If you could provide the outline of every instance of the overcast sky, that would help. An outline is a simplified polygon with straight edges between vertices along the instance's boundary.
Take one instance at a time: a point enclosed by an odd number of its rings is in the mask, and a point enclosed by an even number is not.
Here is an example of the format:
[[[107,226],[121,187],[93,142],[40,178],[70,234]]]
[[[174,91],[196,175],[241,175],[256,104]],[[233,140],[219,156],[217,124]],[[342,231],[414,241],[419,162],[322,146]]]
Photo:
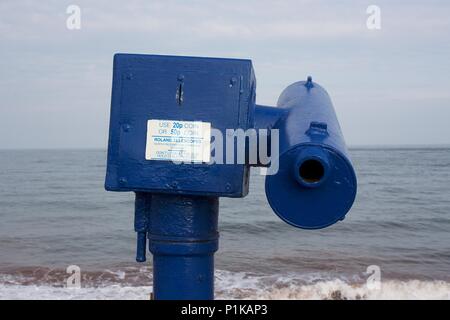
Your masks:
[[[113,54],[117,52],[247,58],[253,59],[257,80],[257,103],[274,105],[284,87],[309,75],[328,90],[334,103],[348,145],[450,144],[450,1],[358,1],[354,0],[342,1],[263,1],[199,1],[120,1],[116,0],[86,1],[52,1],[0,0],[0,148],[106,148],[107,140]],[[81,7],[81,30],[70,30],[66,28],[67,8],[71,3]],[[373,3],[381,8],[381,30],[368,30],[366,8]]]

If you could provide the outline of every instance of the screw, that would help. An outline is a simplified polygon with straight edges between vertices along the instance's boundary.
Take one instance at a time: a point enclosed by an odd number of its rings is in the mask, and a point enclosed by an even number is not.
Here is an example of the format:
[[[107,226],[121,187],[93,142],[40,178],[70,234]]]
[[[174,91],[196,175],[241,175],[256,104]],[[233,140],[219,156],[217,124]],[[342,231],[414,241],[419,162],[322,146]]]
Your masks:
[[[177,78],[178,81],[184,81],[184,77],[185,78],[183,74],[179,74]]]
[[[128,124],[124,124],[123,127],[123,131],[125,132],[129,132],[131,128],[132,127]]]

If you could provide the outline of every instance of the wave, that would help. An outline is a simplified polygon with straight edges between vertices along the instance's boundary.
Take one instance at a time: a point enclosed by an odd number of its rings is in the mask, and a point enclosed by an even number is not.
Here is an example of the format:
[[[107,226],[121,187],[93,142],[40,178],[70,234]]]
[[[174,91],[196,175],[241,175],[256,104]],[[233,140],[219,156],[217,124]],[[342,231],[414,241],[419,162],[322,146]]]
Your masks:
[[[385,299],[450,299],[450,282],[442,281],[403,280],[382,280],[379,287],[368,286],[364,280],[357,276],[351,278],[343,277],[338,277],[328,274],[289,274],[264,276],[241,273],[233,273],[221,270],[216,276],[217,280],[217,299],[257,299],[320,300],[357,300],[364,299],[368,300]]]
[[[385,299],[441,299],[450,300],[450,282],[434,280],[399,280],[391,279],[382,281],[379,288],[371,288],[360,278],[339,278],[324,274],[298,274],[264,275],[241,272],[232,272],[220,270],[216,272],[216,299],[273,299],[332,300]],[[99,272],[90,273],[82,278],[81,288],[67,288],[64,283],[67,275],[62,272],[46,272],[42,270],[31,275],[23,275],[1,274],[0,279],[0,299],[36,299],[40,300],[53,299],[93,300],[100,299],[128,300],[129,299],[148,300],[150,296],[152,280],[147,268]]]

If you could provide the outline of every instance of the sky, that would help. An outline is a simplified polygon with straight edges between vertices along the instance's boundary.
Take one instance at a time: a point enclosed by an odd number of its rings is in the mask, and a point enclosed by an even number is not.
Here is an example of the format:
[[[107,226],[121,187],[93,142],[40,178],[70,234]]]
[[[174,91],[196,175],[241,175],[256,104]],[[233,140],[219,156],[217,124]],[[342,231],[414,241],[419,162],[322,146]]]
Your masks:
[[[419,145],[450,144],[450,1],[380,1],[337,0],[321,1],[302,0],[270,1],[265,0],[189,1],[125,1],[113,0],[83,1],[79,0],[61,1],[1,0],[0,9],[0,148],[107,148],[113,54],[118,52],[127,53],[158,54],[245,58],[253,60],[257,81],[257,103],[274,106],[281,91],[290,84],[311,75],[314,80],[326,88],[332,99],[348,145]],[[76,5],[81,9],[80,29],[70,30],[66,24],[70,15],[66,11],[70,5]],[[371,4],[380,7],[380,29],[368,29],[366,22],[370,15],[366,11]]]

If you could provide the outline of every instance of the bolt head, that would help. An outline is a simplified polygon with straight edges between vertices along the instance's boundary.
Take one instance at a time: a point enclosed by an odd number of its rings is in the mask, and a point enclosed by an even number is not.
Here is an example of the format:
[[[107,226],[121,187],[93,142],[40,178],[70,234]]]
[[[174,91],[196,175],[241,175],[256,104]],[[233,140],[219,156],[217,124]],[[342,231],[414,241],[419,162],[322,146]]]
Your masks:
[[[132,127],[128,124],[124,124],[123,127],[123,131],[125,132],[129,132],[131,128]]]

